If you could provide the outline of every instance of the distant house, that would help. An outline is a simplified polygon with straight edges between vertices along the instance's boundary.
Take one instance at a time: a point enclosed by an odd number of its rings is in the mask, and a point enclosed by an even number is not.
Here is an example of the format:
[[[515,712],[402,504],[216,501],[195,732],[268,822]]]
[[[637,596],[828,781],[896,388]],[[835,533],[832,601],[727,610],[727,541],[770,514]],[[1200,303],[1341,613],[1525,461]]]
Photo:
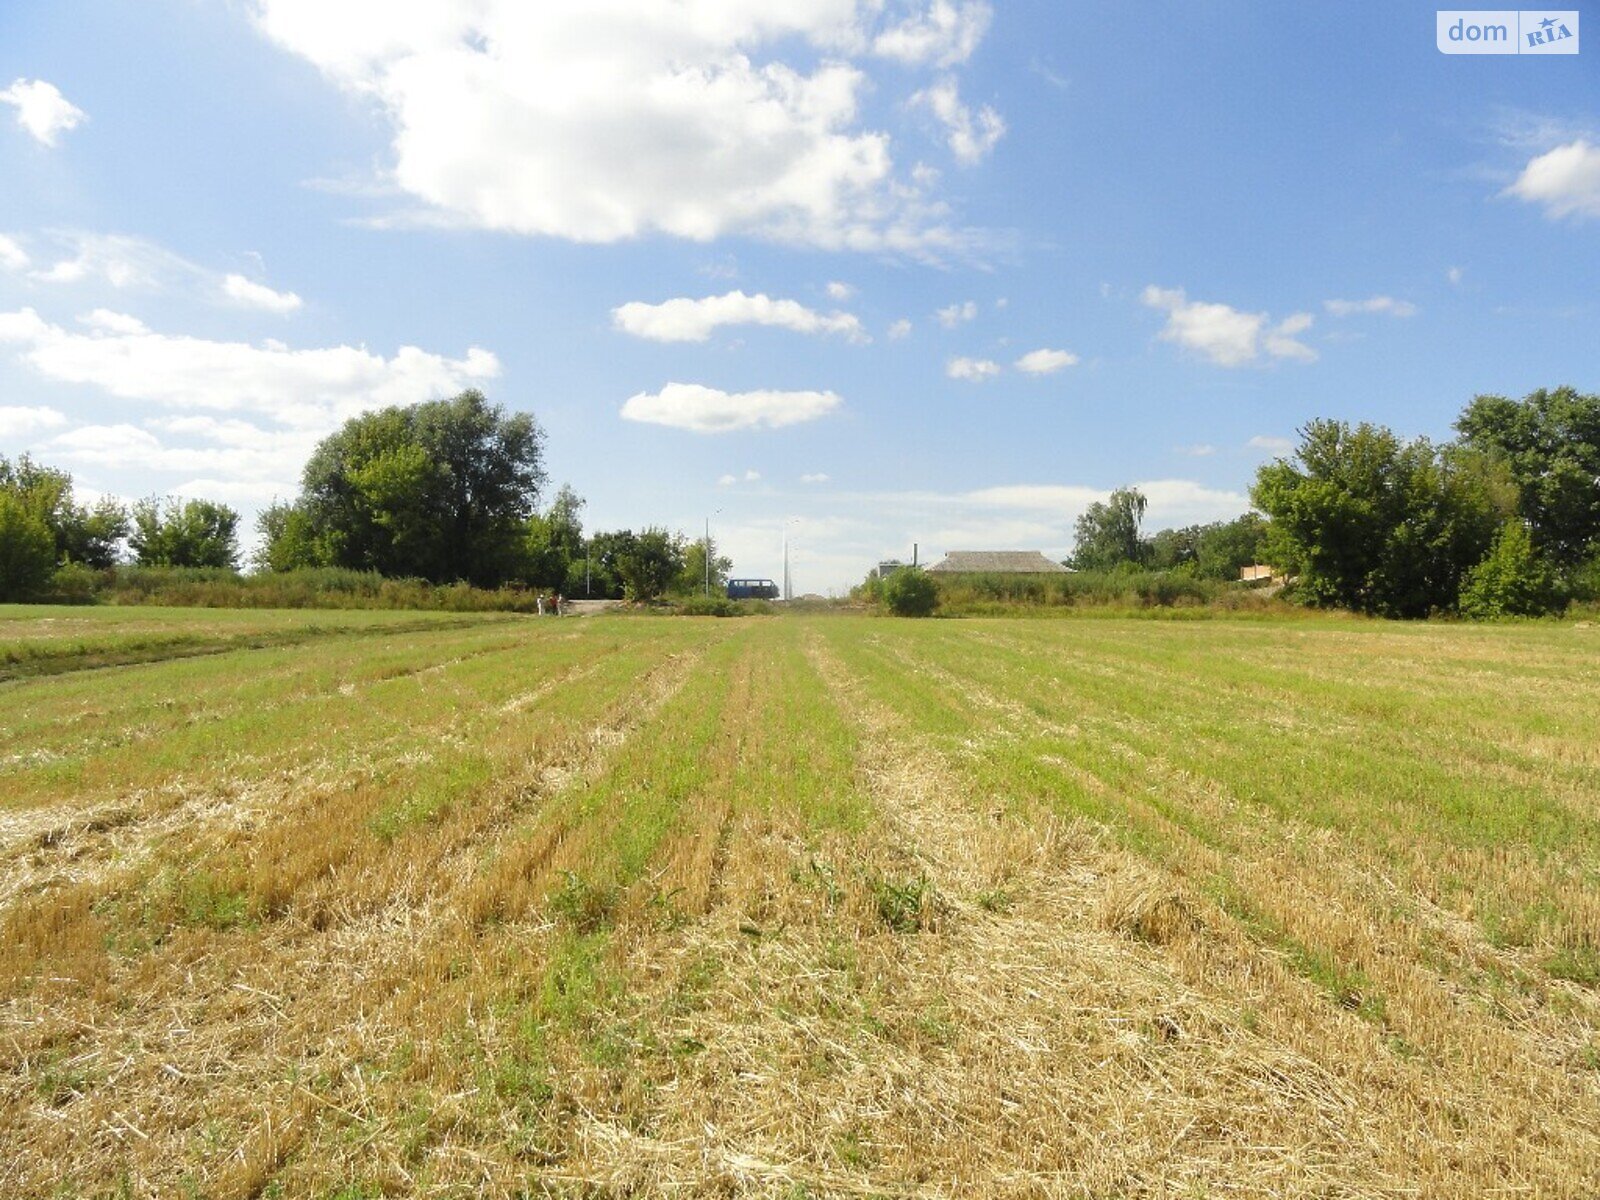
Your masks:
[[[1270,583],[1274,577],[1274,569],[1271,565],[1259,564],[1253,564],[1240,567],[1240,580],[1247,583]]]
[[[879,561],[873,571],[873,576],[881,580],[910,565],[896,559]]]
[[[1069,573],[1068,568],[1037,551],[950,551],[943,559],[927,568],[930,573],[945,575],[968,574],[996,574],[1033,575]]]

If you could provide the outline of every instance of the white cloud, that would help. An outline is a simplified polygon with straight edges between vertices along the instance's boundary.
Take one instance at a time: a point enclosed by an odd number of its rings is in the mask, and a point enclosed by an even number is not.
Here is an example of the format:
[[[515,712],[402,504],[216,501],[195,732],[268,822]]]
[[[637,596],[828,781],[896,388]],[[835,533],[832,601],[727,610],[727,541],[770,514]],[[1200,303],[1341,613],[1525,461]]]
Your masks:
[[[762,477],[760,473],[752,469],[748,469],[741,475],[730,473],[722,475],[718,480],[719,486],[732,486],[741,482],[748,483],[760,482]]]
[[[973,166],[979,163],[992,151],[1006,131],[1005,121],[992,107],[985,105],[976,116],[960,99],[956,80],[947,78],[913,95],[910,105],[928,109],[945,128],[947,144],[958,162],[965,166]]]
[[[830,482],[830,478],[829,474],[817,472],[818,473],[808,473],[800,475],[800,481],[805,484],[814,485]]]
[[[285,315],[300,308],[303,304],[301,297],[292,292],[279,292],[265,285],[254,282],[241,275],[230,273],[223,279],[222,292],[231,300],[243,306]]]
[[[962,498],[972,503],[985,507],[1040,511],[1076,511],[1110,495],[1107,491],[1087,486],[1046,484],[1048,485],[1004,485],[979,489],[962,494]]]
[[[1332,315],[1340,317],[1362,314],[1383,314],[1398,318],[1408,318],[1416,315],[1419,310],[1414,303],[1384,295],[1377,295],[1364,300],[1356,301],[1337,299],[1325,301],[1325,307]]]
[[[1295,313],[1273,327],[1266,313],[1246,313],[1225,304],[1189,301],[1183,288],[1165,289],[1151,285],[1141,294],[1144,305],[1165,311],[1169,317],[1160,337],[1199,353],[1217,365],[1232,367],[1245,365],[1264,356],[1315,362],[1316,353],[1295,337],[1309,329],[1314,319],[1307,313]]]
[[[0,102],[17,107],[17,123],[44,146],[54,146],[60,133],[72,130],[86,118],[86,114],[67,100],[55,86],[45,81],[18,78],[9,88],[0,92]]]
[[[965,357],[951,358],[946,367],[946,374],[951,379],[977,383],[996,377],[1001,373],[1001,367],[991,360]]]
[[[119,290],[136,288],[155,289],[177,280],[191,280],[204,276],[203,269],[183,258],[147,240],[127,235],[78,232],[58,232],[52,235],[54,240],[66,246],[70,257],[59,258],[51,267],[34,271],[31,276],[35,281],[56,284],[74,284],[90,281],[103,282]]]
[[[979,309],[974,301],[969,300],[958,304],[954,303],[935,312],[935,317],[942,326],[947,329],[952,329],[964,322],[970,322],[976,318]]]
[[[831,299],[840,302],[845,302],[851,299],[856,293],[856,288],[851,284],[840,281],[831,281],[826,286],[826,292]]]
[[[1275,436],[1258,435],[1250,438],[1246,446],[1250,448],[1264,450],[1276,455],[1285,455],[1293,451],[1295,444],[1291,439]]]
[[[6,235],[0,235],[0,268],[9,271],[21,271],[26,269],[30,263],[29,257],[18,242]]]
[[[57,410],[48,407],[0,406],[0,438],[22,440],[40,432],[59,427],[67,423],[67,418]]]
[[[1139,482],[1131,485],[1145,495],[1150,504],[1144,524],[1149,528],[1157,528],[1168,523],[1210,519],[1224,515],[1236,515],[1248,508],[1248,498],[1239,493],[1207,487],[1193,481],[1166,479]],[[1109,498],[1110,490],[1078,485],[1011,485],[991,487],[964,493],[962,499],[982,507],[1059,514],[1065,529],[1089,504]]]
[[[823,417],[838,408],[843,400],[831,391],[783,391],[763,390],[733,394],[698,384],[669,383],[657,393],[637,393],[625,402],[620,413],[624,419],[682,429],[698,433],[717,433],[789,426]]]
[[[347,346],[294,350],[279,342],[258,345],[148,332],[121,314],[100,313],[94,332],[78,333],[47,323],[32,308],[0,313],[0,345],[15,345],[22,362],[44,378],[57,382],[93,386],[119,398],[143,401],[194,414],[222,412],[256,413],[283,427],[322,436],[362,410],[449,395],[496,377],[500,369],[498,359],[485,349],[471,348],[463,359],[449,359],[408,345],[387,359],[364,348]]]
[[[88,313],[80,315],[77,319],[80,323],[100,331],[123,334],[141,334],[149,331],[142,321],[131,315],[117,312],[103,308],[97,308]]]
[[[904,317],[896,320],[888,327],[887,335],[890,340],[897,340],[909,336],[913,328],[912,322]]]
[[[306,430],[275,429],[240,420],[217,421],[205,419],[152,420],[142,427],[127,423],[84,425],[60,434],[45,445],[51,457],[72,466],[138,472],[142,478],[154,473],[189,477],[160,490],[254,506],[278,496],[294,495],[299,472],[322,435]]]
[[[1446,275],[1447,281],[1453,285],[1459,285],[1462,281],[1464,277],[1464,269],[1458,266],[1453,266],[1447,269]]]
[[[1077,364],[1080,360],[1076,354],[1063,350],[1042,348],[1026,353],[1014,363],[1018,369],[1028,374],[1037,375],[1050,374]]]
[[[945,209],[895,177],[888,132],[864,127],[859,106],[872,81],[853,60],[874,50],[907,61],[960,62],[982,38],[984,6],[935,0],[922,16],[885,31],[880,0],[751,0],[745,4],[717,0],[442,0],[428,5],[398,6],[383,0],[254,0],[259,27],[282,47],[311,61],[339,86],[379,105],[394,128],[392,181],[426,208],[412,218],[603,244],[658,232],[701,241],[744,233],[829,248],[912,253],[959,249],[965,235],[949,228]]]
[[[935,0],[927,9],[881,32],[873,42],[874,53],[910,64],[932,63],[945,68],[966,61],[982,40],[992,19],[992,10],[988,4],[977,0],[956,3],[951,0]]]
[[[1529,161],[1516,181],[1506,189],[1507,193],[1525,201],[1542,205],[1548,218],[1557,219],[1568,217],[1600,218],[1600,148],[1582,137],[1535,157]]]
[[[235,273],[222,274],[199,265],[147,239],[129,235],[56,230],[46,236],[61,249],[52,264],[29,273],[35,282],[59,285],[106,284],[119,291],[151,291],[192,290],[207,300],[283,314],[302,307],[302,298],[291,292],[280,292]]]
[[[855,343],[870,341],[857,317],[841,311],[823,315],[792,300],[771,298],[764,294],[749,295],[737,290],[724,295],[698,299],[676,298],[657,304],[630,302],[612,310],[614,326],[635,336],[662,342],[704,342],[721,325],[753,324],[782,328],[802,333],[836,333]]]

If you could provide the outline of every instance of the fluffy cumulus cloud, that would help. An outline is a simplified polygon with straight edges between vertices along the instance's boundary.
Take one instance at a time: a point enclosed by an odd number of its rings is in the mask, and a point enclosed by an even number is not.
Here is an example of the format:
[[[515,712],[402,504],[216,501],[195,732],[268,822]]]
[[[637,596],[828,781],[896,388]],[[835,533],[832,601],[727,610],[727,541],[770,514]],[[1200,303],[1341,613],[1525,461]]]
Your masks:
[[[992,20],[992,10],[988,4],[977,0],[958,3],[953,0],[936,0],[924,10],[913,14],[880,32],[874,40],[873,49],[876,54],[910,64],[932,64],[943,68],[966,62],[981,42]]]
[[[804,484],[813,485],[824,484],[830,482],[830,475],[821,472],[805,473],[800,476],[800,481]]]
[[[946,375],[952,379],[967,382],[980,383],[996,377],[1001,373],[1001,367],[992,360],[963,357],[954,357],[946,364]]]
[[[364,409],[412,402],[451,393],[499,375],[499,362],[491,352],[473,347],[463,359],[449,359],[408,345],[387,359],[366,349],[347,346],[295,350],[275,341],[256,345],[150,332],[121,314],[93,313],[95,329],[84,334],[47,323],[32,308],[0,314],[0,344],[16,347],[23,362],[41,376],[59,382],[95,386],[114,396],[187,410],[256,412],[287,426],[323,431]]]
[[[921,107],[932,113],[943,126],[947,143],[956,160],[964,166],[976,166],[992,151],[1006,131],[1005,122],[996,110],[986,105],[975,114],[960,98],[956,80],[947,78],[915,94],[911,101],[912,107]]]
[[[1051,374],[1077,364],[1079,360],[1078,356],[1072,352],[1056,349],[1041,348],[1024,354],[1016,362],[1016,368],[1027,374],[1038,375]]]
[[[19,78],[0,94],[0,102],[15,107],[17,123],[42,145],[55,146],[61,133],[70,131],[86,119],[86,114],[64,97],[58,88],[46,81]]]
[[[790,299],[772,299],[764,294],[748,295],[738,290],[722,295],[698,299],[675,298],[657,304],[630,302],[612,310],[614,326],[635,336],[661,342],[704,342],[720,326],[749,324],[781,328],[805,334],[825,333],[841,335],[854,343],[870,341],[857,317],[846,312],[820,313]]]
[[[831,281],[826,286],[826,291],[829,298],[841,303],[849,300],[856,294],[856,288],[847,282],[839,281]]]
[[[1338,317],[1366,314],[1379,314],[1399,318],[1408,318],[1416,315],[1419,310],[1414,303],[1385,295],[1377,295],[1366,299],[1357,301],[1337,299],[1325,301],[1325,307],[1331,315]]]
[[[625,402],[620,413],[625,420],[661,425],[699,433],[720,433],[789,426],[821,418],[841,406],[841,397],[830,391],[786,391],[766,390],[732,393],[696,384],[669,383],[657,393],[637,393]]]
[[[37,406],[0,406],[0,439],[19,440],[30,438],[41,432],[61,427],[67,423],[65,415],[52,408]]]
[[[742,482],[747,484],[759,482],[762,478],[761,473],[753,469],[747,469],[741,474],[728,473],[718,477],[718,485],[724,487],[734,486]]]
[[[50,441],[51,452],[67,461],[111,468],[186,472],[237,481],[243,490],[287,495],[313,445],[351,416],[368,409],[450,395],[498,376],[500,363],[492,353],[475,347],[458,360],[406,346],[387,359],[364,348],[345,346],[296,350],[276,341],[257,345],[151,332],[133,317],[101,309],[86,315],[84,332],[56,326],[28,308],[0,314],[0,351],[14,352],[25,367],[47,381],[88,387],[165,411],[137,425],[116,422],[68,429]]]
[[[427,5],[395,5],[385,0],[254,0],[258,26],[277,44],[317,65],[337,86],[375,101],[393,127],[392,184],[423,204],[417,218],[600,244],[657,232],[703,241],[734,232],[841,249],[931,252],[960,245],[941,205],[894,168],[889,133],[863,125],[861,108],[875,58],[949,70],[970,56],[988,26],[988,5],[937,0],[887,6],[880,0],[747,0],[445,0]]]
[[[913,328],[912,322],[904,317],[896,320],[888,327],[887,335],[890,340],[899,340],[909,336]]]
[[[1168,321],[1160,337],[1200,354],[1219,366],[1238,367],[1267,358],[1315,362],[1316,352],[1297,338],[1311,327],[1314,319],[1307,313],[1296,313],[1274,325],[1266,313],[1247,313],[1224,304],[1188,300],[1185,290],[1148,286],[1141,295],[1144,305],[1167,312]]]
[[[1600,218],[1600,147],[1582,137],[1535,157],[1527,163],[1517,180],[1507,190],[1508,194],[1543,207],[1547,216],[1556,219],[1568,217]]]
[[[301,297],[292,292],[279,292],[266,285],[255,282],[242,275],[230,273],[225,276],[222,285],[223,294],[232,302],[241,306],[281,314],[286,314],[301,308],[303,303]]]

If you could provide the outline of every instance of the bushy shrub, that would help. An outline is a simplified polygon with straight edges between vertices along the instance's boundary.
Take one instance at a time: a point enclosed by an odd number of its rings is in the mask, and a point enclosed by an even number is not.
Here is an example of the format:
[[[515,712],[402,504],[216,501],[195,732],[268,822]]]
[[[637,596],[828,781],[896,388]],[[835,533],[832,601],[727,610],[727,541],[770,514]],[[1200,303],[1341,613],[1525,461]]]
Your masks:
[[[108,603],[200,607],[424,610],[467,612],[506,611],[537,612],[537,593],[517,588],[482,589],[463,583],[439,586],[415,579],[387,579],[375,572],[335,568],[317,568],[243,575],[225,569],[122,567],[104,576],[98,598]]]
[[[939,603],[939,591],[934,579],[924,572],[915,568],[896,571],[884,581],[883,590],[884,602],[895,615],[907,617],[926,617],[931,615]]]
[[[97,592],[103,582],[103,573],[80,563],[69,563],[55,570],[49,586],[49,598],[53,603],[66,604],[91,604],[95,602]]]
[[[1565,600],[1555,572],[1534,546],[1527,526],[1519,519],[1505,524],[1496,536],[1486,557],[1468,572],[1461,588],[1459,608],[1463,615],[1480,619],[1513,616],[1534,616],[1547,614],[1562,606]]]

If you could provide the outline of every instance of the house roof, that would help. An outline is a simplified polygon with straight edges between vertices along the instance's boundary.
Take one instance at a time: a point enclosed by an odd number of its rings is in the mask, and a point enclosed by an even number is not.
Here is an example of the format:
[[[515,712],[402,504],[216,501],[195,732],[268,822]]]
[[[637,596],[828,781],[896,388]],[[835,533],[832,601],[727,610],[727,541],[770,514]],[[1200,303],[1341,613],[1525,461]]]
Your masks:
[[[940,562],[930,565],[926,570],[937,573],[1059,574],[1068,573],[1068,569],[1037,551],[950,551]]]

